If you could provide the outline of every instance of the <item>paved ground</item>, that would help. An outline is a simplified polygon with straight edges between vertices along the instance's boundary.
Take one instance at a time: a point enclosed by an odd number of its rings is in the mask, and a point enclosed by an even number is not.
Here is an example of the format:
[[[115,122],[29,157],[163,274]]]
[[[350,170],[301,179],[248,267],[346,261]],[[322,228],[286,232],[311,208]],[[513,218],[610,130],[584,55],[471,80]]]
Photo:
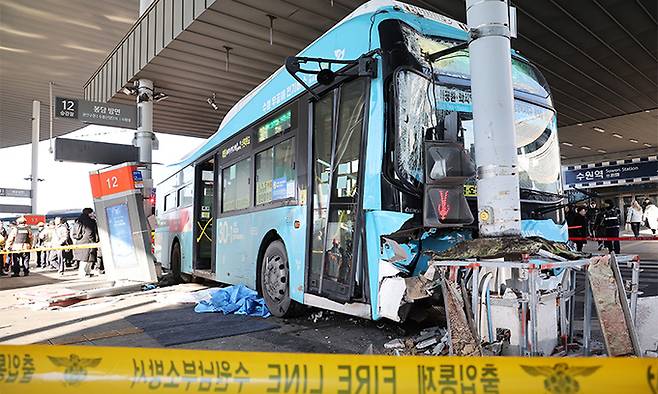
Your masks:
[[[175,293],[182,293],[207,288],[200,284],[183,284],[150,291],[84,301],[74,305],[57,309],[35,310],[21,304],[20,298],[27,294],[44,294],[71,286],[101,283],[103,278],[80,280],[73,273],[61,277],[51,272],[32,272],[29,277],[10,278],[0,277],[0,343],[17,344],[41,343],[109,346],[162,347],[162,344],[131,322],[132,317],[141,313],[152,313],[173,307],[157,301]],[[318,311],[311,310],[302,316],[292,319],[280,319],[272,317],[264,320],[278,326],[269,330],[170,346],[178,348],[213,349],[255,351],[276,351],[334,353],[365,353],[373,349],[374,354],[383,352],[383,343],[404,333],[403,329],[393,324],[378,323],[324,311],[318,317]],[[182,304],[173,308],[193,309],[194,304]],[[176,314],[172,312],[170,325],[176,325]],[[217,330],[222,330],[222,322],[218,321]],[[211,314],[218,318],[220,314]]]
[[[60,277],[54,272],[33,270],[30,276],[16,278],[0,277],[0,343],[25,344],[34,343],[145,347],[162,347],[161,337],[163,330],[183,324],[175,319],[184,312],[191,313],[194,304],[173,305],[160,302],[166,299],[171,299],[191,291],[205,289],[205,284],[185,284],[148,291],[84,301],[71,306],[38,310],[24,304],[26,295],[45,296],[69,287],[83,285],[87,286],[100,285],[106,278],[78,279],[73,272]],[[310,310],[303,316],[288,320],[273,318],[264,319],[276,327],[259,331],[172,345],[170,347],[183,348],[258,351],[276,351],[334,353],[384,353],[383,344],[390,339],[417,332],[420,328],[410,323],[405,326],[390,323],[374,322],[324,311],[319,316],[317,310]],[[645,296],[658,295],[658,242],[627,242],[622,247],[622,253],[640,253],[643,264],[640,286]],[[162,321],[157,335],[135,321],[143,313],[157,314]],[[212,314],[218,323],[209,323],[219,331],[237,324],[250,324],[221,320],[218,314]],[[630,278],[630,269],[622,268],[623,278]],[[589,242],[587,250],[595,251],[597,243]],[[183,311],[161,312],[169,309],[183,307]]]

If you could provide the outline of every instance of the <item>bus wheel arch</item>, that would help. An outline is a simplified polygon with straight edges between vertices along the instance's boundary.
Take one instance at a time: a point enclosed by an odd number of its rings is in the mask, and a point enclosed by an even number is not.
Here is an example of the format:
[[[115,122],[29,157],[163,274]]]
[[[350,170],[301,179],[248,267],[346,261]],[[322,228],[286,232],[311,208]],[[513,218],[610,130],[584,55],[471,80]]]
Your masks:
[[[291,317],[299,314],[304,307],[290,297],[290,273],[287,249],[283,240],[276,231],[272,230],[266,234],[261,243],[258,254],[257,275],[257,290],[263,297],[272,315],[279,317]]]

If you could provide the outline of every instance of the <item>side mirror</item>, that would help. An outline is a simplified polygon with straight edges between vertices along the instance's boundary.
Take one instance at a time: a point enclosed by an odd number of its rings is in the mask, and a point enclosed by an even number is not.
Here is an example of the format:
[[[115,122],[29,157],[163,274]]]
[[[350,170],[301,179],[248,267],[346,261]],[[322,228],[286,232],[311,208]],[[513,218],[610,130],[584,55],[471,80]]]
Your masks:
[[[452,112],[448,113],[443,120],[443,136],[442,140],[450,142],[457,142],[461,140],[461,120],[458,112]]]

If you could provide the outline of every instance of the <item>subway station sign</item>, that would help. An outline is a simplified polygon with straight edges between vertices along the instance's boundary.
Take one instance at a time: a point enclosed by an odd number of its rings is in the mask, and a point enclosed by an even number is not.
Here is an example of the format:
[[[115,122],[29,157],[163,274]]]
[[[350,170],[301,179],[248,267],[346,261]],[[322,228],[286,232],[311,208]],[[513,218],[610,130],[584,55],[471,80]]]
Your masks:
[[[56,97],[54,105],[55,110],[54,113],[56,118],[77,119],[84,123],[132,129],[137,129],[137,114],[135,105],[129,105],[110,103],[97,102],[74,98]]]
[[[635,179],[649,178],[658,176],[658,161],[655,160],[651,161],[643,161],[625,162],[618,164],[612,164],[604,165],[604,163],[597,163],[593,165],[589,165],[573,167],[569,167],[564,170],[564,184],[569,185],[595,184],[598,182],[623,181]]]

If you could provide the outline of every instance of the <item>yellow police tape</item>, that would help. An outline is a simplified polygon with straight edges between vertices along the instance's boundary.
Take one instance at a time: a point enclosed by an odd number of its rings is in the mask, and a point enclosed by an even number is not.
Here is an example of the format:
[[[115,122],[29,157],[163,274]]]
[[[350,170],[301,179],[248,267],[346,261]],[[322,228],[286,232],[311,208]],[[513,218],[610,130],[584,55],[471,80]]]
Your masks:
[[[84,244],[70,245],[51,247],[46,247],[34,248],[23,250],[16,251],[0,250],[0,255],[20,253],[43,251],[71,250],[76,249],[83,249],[96,248],[100,247],[100,243],[95,243],[91,244]]]
[[[598,393],[658,393],[658,359],[642,358],[532,358],[510,357],[430,357],[231,352],[189,350],[29,345],[25,346],[0,346],[0,393],[93,393],[165,393],[186,392],[342,394],[429,393]]]

